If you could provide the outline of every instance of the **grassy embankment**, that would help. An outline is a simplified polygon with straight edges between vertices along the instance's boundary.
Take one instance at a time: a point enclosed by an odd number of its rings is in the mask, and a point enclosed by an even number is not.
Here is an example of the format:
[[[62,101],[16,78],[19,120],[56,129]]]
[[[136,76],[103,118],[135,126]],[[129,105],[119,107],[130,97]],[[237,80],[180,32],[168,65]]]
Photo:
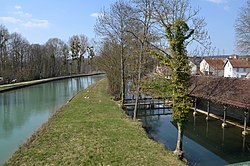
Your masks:
[[[140,123],[133,121],[125,115],[125,113],[121,111],[117,103],[111,100],[109,95],[107,93],[107,80],[104,79],[91,86],[87,89],[77,94],[69,103],[64,106],[45,124],[29,139],[27,143],[20,148],[5,165],[91,165],[164,165],[186,165],[177,159],[172,153],[173,152],[166,151],[162,145],[148,138]]]

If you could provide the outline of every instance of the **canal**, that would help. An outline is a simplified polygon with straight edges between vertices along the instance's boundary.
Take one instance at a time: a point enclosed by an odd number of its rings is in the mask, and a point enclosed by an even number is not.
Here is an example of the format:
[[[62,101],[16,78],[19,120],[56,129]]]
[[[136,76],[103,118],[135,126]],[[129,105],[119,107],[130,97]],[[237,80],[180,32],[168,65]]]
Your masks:
[[[104,75],[93,75],[95,76],[90,76],[74,78],[60,80],[41,84],[2,93],[0,93],[0,165],[12,155],[17,149],[21,144],[25,143],[28,138],[44,123],[47,121],[50,116],[64,104],[73,96],[80,90],[87,88],[88,86],[104,77]]]
[[[190,165],[211,166],[211,165],[215,166],[226,165],[226,164],[242,162],[250,160],[250,136],[242,136],[241,132],[243,129],[234,126],[228,125],[224,130],[221,126],[222,122],[218,120],[212,118],[208,121],[205,120],[206,116],[202,114],[198,114],[194,117],[191,111],[189,115],[189,120],[184,131],[183,146],[185,157],[188,161]],[[171,113],[172,113],[171,109],[160,110],[158,109],[151,110],[139,110],[138,117],[142,121],[145,128],[150,138],[163,144],[167,149],[174,150],[176,145],[177,135],[177,126],[173,121]],[[134,113],[129,111],[129,114],[131,115]]]

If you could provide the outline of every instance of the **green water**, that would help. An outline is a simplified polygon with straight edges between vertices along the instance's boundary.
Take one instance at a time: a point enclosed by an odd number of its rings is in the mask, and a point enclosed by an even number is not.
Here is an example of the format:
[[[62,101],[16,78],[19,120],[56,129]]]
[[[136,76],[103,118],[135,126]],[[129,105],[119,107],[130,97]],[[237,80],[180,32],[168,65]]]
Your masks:
[[[61,80],[32,86],[24,88],[2,93],[0,93],[0,165],[11,156],[11,154],[15,152],[19,146],[25,142],[43,123],[47,121],[50,116],[64,104],[75,94],[80,90],[86,88],[93,83],[100,79],[104,77],[103,75],[96,75],[98,76],[93,76],[74,78]]]
[[[223,129],[221,126],[222,121],[211,118],[211,120],[207,121],[205,120],[206,116],[201,114],[197,114],[194,118],[192,112],[190,112],[189,116],[189,120],[184,130],[183,147],[185,157],[189,162],[190,165],[201,166],[218,166],[230,164],[234,163],[245,162],[250,160],[250,136],[242,136],[241,132],[243,129],[230,125]],[[154,112],[159,112],[159,110],[156,109],[152,110],[148,110],[140,111],[138,118],[142,120],[148,134],[151,138],[165,145],[166,149],[174,150],[176,145],[177,137],[177,128],[170,114],[166,115],[154,116],[148,116]],[[171,109],[166,109],[164,113],[171,113]],[[250,165],[250,161],[247,165]]]

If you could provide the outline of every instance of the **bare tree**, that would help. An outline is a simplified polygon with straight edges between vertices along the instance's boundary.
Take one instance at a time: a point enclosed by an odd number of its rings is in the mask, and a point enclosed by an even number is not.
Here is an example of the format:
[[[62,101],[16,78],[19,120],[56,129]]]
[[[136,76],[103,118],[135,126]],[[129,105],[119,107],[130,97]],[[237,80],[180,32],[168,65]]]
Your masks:
[[[63,56],[63,52],[64,42],[60,39],[56,38],[52,38],[48,40],[45,45],[46,50],[46,54],[49,59],[49,66],[50,72],[49,77],[53,77],[61,75],[60,74],[60,69],[59,71],[60,66],[59,66],[60,64],[58,60],[59,58]]]
[[[136,88],[135,89],[136,98],[134,112],[134,117],[132,118],[136,119],[137,112],[137,108],[140,94],[141,84],[142,77],[146,74],[147,69],[151,67],[146,63],[149,59],[148,53],[149,51],[150,45],[149,44],[153,42],[152,40],[154,35],[152,32],[152,27],[154,23],[152,19],[152,1],[150,0],[134,0],[133,3],[134,11],[130,15],[130,24],[131,26],[126,31],[131,34],[131,36],[135,39],[129,41],[134,41],[135,44],[129,44],[134,47],[133,48],[133,52],[134,56],[131,56],[133,60],[133,65],[135,66],[135,70],[132,70],[134,73],[133,79],[132,79],[134,83]]]
[[[25,60],[27,59],[29,46],[29,42],[19,34],[14,32],[14,33],[11,34],[9,38],[9,55],[11,63],[10,62],[12,77],[11,79],[17,79],[20,81],[22,81],[23,77],[24,74],[25,76],[25,72],[23,71],[25,66]]]
[[[28,80],[37,79],[45,78],[46,67],[47,65],[44,52],[45,52],[45,47],[41,45],[37,44],[33,44],[31,45],[30,46],[29,55],[27,69],[26,76],[28,76],[24,79]]]
[[[8,31],[4,26],[0,25],[0,76],[6,77],[5,73],[6,69],[6,64],[8,56],[8,52],[7,48],[9,37],[9,33]]]
[[[104,38],[108,38],[112,40],[116,40],[116,43],[118,43],[120,47],[120,53],[116,56],[120,56],[120,61],[121,87],[120,85],[121,91],[121,99],[122,105],[123,105],[125,97],[125,82],[126,84],[125,77],[125,73],[126,47],[126,31],[130,25],[129,22],[129,16],[132,12],[131,11],[133,10],[129,4],[124,1],[120,0],[111,5],[109,12],[108,10],[103,10],[101,15],[98,17],[97,22],[95,28],[95,30],[97,34],[104,37]]]
[[[169,50],[167,54],[157,53],[156,54],[160,60],[171,69],[172,74],[173,100],[173,119],[177,122],[178,130],[178,138],[176,146],[175,153],[181,158],[183,157],[182,144],[184,125],[188,118],[188,114],[191,103],[189,96],[188,98],[187,90],[188,86],[187,84],[190,74],[190,69],[188,63],[187,52],[186,47],[190,44],[195,41],[203,45],[206,44],[208,37],[207,33],[204,29],[205,23],[203,18],[199,18],[198,15],[199,9],[194,10],[190,4],[190,0],[155,0],[153,3],[154,18],[158,24],[167,40],[168,44]]]
[[[69,42],[71,53],[71,55],[73,60],[77,60],[77,69],[78,73],[81,73],[82,64],[84,60],[84,55],[87,50],[88,44],[88,38],[84,35],[76,35],[72,36],[69,40]]]
[[[120,57],[116,55],[120,53],[120,46],[117,42],[116,44],[116,40],[104,40],[99,52],[99,56],[94,57],[93,62],[93,64],[99,68],[99,69],[107,74],[107,76],[109,83],[109,92],[114,98],[116,100],[120,98],[120,86],[121,82],[120,62]]]
[[[243,5],[245,6],[241,8],[238,19],[236,20],[235,29],[236,33],[236,37],[237,49],[243,54],[250,54],[250,0],[247,0],[246,5]]]

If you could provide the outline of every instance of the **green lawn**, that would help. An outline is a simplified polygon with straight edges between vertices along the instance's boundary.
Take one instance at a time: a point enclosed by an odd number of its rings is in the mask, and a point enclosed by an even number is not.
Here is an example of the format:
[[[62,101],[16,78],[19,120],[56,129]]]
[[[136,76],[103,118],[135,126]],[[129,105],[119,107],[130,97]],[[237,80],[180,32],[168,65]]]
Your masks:
[[[125,113],[119,108],[118,104],[111,100],[111,98],[107,93],[107,80],[105,79],[98,82],[87,89],[79,93],[67,104],[56,113],[47,123],[42,126],[40,130],[31,137],[28,142],[19,149],[5,165],[136,165],[186,165],[177,159],[172,153],[173,152],[166,151],[162,145],[148,138],[140,123],[133,121],[125,115]]]

